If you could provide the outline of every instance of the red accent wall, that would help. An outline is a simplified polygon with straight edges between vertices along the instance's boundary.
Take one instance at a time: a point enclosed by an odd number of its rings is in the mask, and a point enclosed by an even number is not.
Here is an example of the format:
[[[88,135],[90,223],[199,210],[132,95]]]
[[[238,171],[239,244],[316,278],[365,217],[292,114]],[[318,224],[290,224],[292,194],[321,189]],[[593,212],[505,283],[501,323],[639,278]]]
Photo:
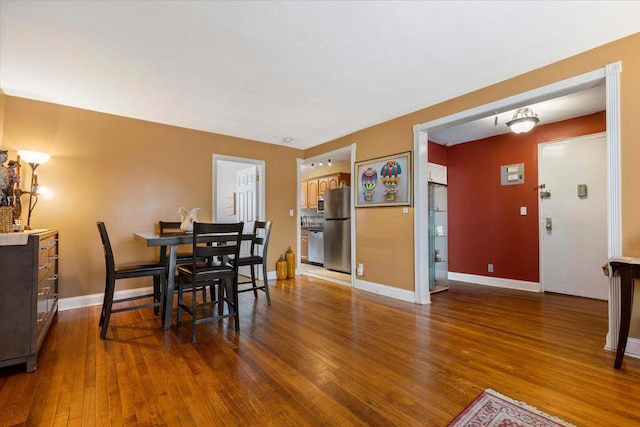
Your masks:
[[[538,208],[538,191],[533,189],[538,185],[537,145],[541,143],[556,141],[578,136],[606,131],[606,120],[605,111],[583,117],[546,125],[539,125],[527,134],[507,134],[452,146],[446,149],[445,163],[448,168],[448,233],[449,271],[485,276],[491,276],[526,281],[539,282]],[[500,167],[504,165],[524,163],[525,184],[501,186]],[[519,209],[523,206],[527,208],[527,216],[521,216]],[[486,267],[490,263],[494,265],[494,272],[489,274]],[[431,144],[429,144],[429,160],[433,162],[431,155]]]
[[[428,162],[446,166],[447,164],[447,159],[448,149],[442,145],[429,141],[428,144]]]

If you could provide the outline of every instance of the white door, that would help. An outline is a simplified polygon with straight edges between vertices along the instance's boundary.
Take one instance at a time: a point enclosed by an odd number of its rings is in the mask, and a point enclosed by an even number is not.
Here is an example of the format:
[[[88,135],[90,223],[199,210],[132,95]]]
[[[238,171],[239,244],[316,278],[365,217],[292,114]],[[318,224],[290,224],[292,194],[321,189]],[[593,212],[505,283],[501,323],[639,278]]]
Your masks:
[[[237,197],[238,221],[245,222],[244,230],[247,232],[253,232],[253,224],[258,218],[258,196],[257,185],[258,179],[257,166],[253,165],[237,172],[237,181],[236,185]],[[245,240],[241,245],[241,254],[246,255],[250,253],[251,247],[251,243]],[[250,267],[240,267],[239,272],[241,275],[250,276]]]
[[[601,266],[607,258],[607,165],[606,138],[604,134],[596,134],[564,141],[539,145],[539,184],[545,186],[538,191],[550,193],[540,198],[541,272],[541,283],[543,291],[607,300],[609,281],[602,273]]]
[[[237,184],[236,188],[237,194],[238,221],[242,221],[246,224],[250,223],[253,228],[253,223],[258,217],[258,198],[257,183],[258,179],[257,166],[253,165],[237,172]]]

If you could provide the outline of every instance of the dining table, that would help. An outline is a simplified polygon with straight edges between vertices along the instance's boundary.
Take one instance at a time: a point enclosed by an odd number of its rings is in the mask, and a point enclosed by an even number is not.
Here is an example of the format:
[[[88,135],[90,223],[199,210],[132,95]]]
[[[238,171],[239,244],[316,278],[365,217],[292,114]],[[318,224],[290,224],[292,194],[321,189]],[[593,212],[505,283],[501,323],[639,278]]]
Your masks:
[[[134,233],[134,240],[144,243],[149,247],[160,247],[160,263],[168,263],[167,278],[163,291],[162,324],[165,330],[170,328],[172,315],[173,303],[173,296],[175,288],[176,265],[178,246],[193,243],[193,236],[192,232],[172,231],[167,233],[151,232],[138,232]],[[254,234],[250,233],[243,233],[242,238],[243,241],[249,241],[254,238]],[[169,250],[169,258],[166,257],[167,247]]]

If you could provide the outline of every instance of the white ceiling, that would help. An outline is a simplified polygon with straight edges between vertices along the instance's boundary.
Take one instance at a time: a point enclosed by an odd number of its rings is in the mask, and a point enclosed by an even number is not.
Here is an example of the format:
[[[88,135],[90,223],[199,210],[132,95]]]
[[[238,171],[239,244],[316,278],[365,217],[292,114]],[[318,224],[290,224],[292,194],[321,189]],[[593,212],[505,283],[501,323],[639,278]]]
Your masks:
[[[278,144],[291,137],[287,145],[305,149],[512,77],[640,31],[640,1],[622,1],[251,1],[30,1],[1,0],[0,5],[0,88],[9,95]]]

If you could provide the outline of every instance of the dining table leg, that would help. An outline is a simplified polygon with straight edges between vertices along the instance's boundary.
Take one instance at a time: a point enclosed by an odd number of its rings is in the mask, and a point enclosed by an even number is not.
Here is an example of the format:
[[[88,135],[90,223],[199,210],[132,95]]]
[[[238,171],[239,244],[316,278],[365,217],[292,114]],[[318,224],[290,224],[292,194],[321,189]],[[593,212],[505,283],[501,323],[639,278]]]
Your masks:
[[[163,310],[163,326],[165,330],[170,329],[171,324],[174,291],[175,285],[176,264],[177,256],[177,245],[169,245],[169,261],[167,273],[166,288],[164,294],[165,296]]]

